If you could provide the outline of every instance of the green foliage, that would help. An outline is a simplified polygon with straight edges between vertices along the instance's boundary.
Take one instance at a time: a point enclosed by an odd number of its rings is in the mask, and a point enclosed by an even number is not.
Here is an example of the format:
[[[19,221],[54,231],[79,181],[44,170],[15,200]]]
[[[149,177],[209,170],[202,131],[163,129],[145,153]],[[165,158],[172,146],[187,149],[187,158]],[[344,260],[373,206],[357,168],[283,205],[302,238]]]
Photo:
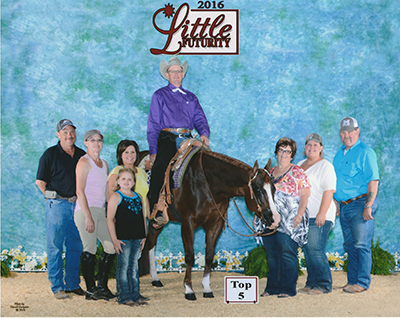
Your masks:
[[[380,247],[379,237],[374,247],[374,241],[371,239],[372,262],[371,274],[376,275],[390,275],[394,272],[395,268],[395,261],[394,256]],[[344,259],[343,271],[347,272],[348,264],[348,258]]]
[[[1,261],[1,276],[4,277],[9,277],[11,275],[10,271],[9,266],[6,261]]]
[[[268,266],[268,262],[265,250],[263,246],[259,246],[250,251],[249,255],[243,260],[243,265],[245,273],[248,276],[257,276],[260,278],[267,277],[268,275],[269,270]]]
[[[242,263],[244,268],[245,274],[248,276],[257,276],[260,278],[267,277],[269,272],[268,261],[264,247],[262,245],[257,247],[250,251],[248,257],[244,258]],[[299,277],[304,275],[304,274],[300,266],[300,262],[298,262]]]
[[[390,253],[382,249],[380,246],[379,237],[378,239],[375,246],[374,245],[373,240],[371,241],[372,259],[372,263],[371,274],[376,275],[391,275],[395,268],[395,261],[394,256],[390,254]]]

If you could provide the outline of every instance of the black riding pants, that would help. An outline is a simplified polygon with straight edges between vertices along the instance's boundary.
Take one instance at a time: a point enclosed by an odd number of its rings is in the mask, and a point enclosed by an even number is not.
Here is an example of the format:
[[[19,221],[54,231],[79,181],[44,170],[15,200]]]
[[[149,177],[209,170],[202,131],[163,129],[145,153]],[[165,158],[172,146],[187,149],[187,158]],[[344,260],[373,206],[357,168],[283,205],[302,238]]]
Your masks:
[[[149,198],[151,213],[154,206],[158,201],[160,191],[164,181],[165,172],[167,168],[170,161],[177,152],[176,140],[180,135],[165,131],[161,131],[159,135],[157,146],[158,147],[157,152],[156,158],[151,171],[149,193]],[[182,136],[189,139],[190,135]]]

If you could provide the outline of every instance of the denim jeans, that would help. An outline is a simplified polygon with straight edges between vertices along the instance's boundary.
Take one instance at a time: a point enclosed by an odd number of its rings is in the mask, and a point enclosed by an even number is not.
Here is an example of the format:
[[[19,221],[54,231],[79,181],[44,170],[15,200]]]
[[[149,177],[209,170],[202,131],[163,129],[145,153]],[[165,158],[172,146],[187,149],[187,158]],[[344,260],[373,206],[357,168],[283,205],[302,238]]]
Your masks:
[[[74,290],[79,288],[80,278],[79,274],[80,262],[80,258],[82,251],[82,245],[80,237],[74,221],[74,213],[75,203],[71,203],[65,200],[59,199],[48,199],[45,204],[46,208],[46,226],[47,248],[47,263],[48,277],[51,283],[51,288],[54,293],[63,290]],[[63,271],[63,265],[62,254],[64,243],[66,248],[65,259],[65,278]]]
[[[140,245],[141,239],[137,239],[133,240],[122,240],[126,245],[121,245],[122,249],[122,253],[119,253],[117,257],[117,271],[116,275],[118,298],[118,303],[123,304],[129,301],[138,302],[140,297],[139,290],[138,267],[138,262],[140,251],[141,243]]]
[[[265,291],[271,295],[280,294],[287,294],[290,296],[296,295],[296,285],[298,277],[298,265],[297,250],[298,246],[296,242],[291,239],[289,235],[283,233],[278,231],[274,234],[262,237],[268,260],[269,271]],[[268,229],[263,233],[270,233]]]
[[[368,289],[371,281],[372,256],[371,247],[371,242],[373,235],[373,230],[374,220],[365,221],[362,215],[366,199],[365,197],[352,202],[347,205],[340,203],[340,221],[344,238],[344,249],[348,254],[348,261],[347,276],[348,284],[356,284],[364,288]],[[376,210],[378,205],[375,199],[372,209],[372,215]]]
[[[311,289],[315,288],[327,293],[331,292],[332,288],[332,277],[327,257],[325,253],[325,249],[329,233],[332,228],[333,224],[331,221],[325,221],[324,226],[318,227],[315,223],[316,218],[310,218],[309,222],[308,243],[303,247],[307,269],[308,277],[307,275],[306,287]]]

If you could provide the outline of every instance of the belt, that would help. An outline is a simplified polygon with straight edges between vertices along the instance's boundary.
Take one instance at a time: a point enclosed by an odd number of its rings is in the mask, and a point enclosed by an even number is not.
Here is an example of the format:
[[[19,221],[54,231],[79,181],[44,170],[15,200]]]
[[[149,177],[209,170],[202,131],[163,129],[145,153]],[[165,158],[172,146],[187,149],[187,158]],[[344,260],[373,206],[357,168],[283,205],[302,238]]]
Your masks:
[[[191,130],[186,128],[165,128],[161,130],[165,131],[172,132],[172,133],[185,134],[191,133]]]
[[[367,194],[363,194],[361,195],[356,197],[345,201],[341,201],[342,204],[348,205],[350,203],[359,199],[367,196]]]
[[[58,199],[66,200],[71,203],[75,203],[77,198],[76,196],[71,197],[69,198],[63,197],[57,194],[56,197]]]

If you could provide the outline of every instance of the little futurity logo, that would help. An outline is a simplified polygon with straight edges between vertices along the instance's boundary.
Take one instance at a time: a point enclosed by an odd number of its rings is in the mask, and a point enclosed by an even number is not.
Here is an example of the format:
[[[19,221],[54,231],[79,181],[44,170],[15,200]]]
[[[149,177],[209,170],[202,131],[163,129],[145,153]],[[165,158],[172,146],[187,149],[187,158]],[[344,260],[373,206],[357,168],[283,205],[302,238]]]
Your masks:
[[[182,54],[187,55],[191,54],[202,55],[235,55],[239,54],[239,9],[224,9],[224,1],[198,1],[198,8],[194,9],[190,9],[189,4],[184,2],[177,10],[170,2],[155,12],[153,16],[153,26],[157,31],[165,36],[165,42],[161,43],[160,48],[151,48],[150,52],[155,55],[162,54],[167,54],[171,55]]]

